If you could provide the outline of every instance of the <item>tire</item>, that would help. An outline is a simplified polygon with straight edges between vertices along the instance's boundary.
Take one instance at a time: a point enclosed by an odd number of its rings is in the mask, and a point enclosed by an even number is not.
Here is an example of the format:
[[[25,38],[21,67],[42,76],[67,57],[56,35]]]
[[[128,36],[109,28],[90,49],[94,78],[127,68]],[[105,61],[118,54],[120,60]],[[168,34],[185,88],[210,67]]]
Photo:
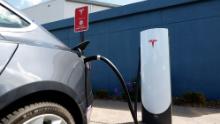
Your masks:
[[[63,123],[60,124],[75,124],[74,118],[72,116],[69,111],[62,106],[58,104],[50,102],[41,102],[39,103],[31,104],[17,110],[12,113],[8,114],[9,115],[2,119],[1,120],[0,124],[32,124],[38,123],[39,122],[35,119],[42,120],[43,117],[43,120],[39,124],[49,124],[57,119],[63,122]],[[32,122],[32,120],[35,122],[35,123]]]

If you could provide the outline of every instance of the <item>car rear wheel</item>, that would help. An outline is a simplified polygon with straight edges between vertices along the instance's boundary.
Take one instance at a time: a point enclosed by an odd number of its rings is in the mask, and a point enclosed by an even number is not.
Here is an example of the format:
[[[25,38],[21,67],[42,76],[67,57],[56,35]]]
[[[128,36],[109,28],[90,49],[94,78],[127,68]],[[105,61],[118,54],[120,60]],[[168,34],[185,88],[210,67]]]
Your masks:
[[[74,118],[73,117],[70,113],[69,111],[62,106],[58,104],[50,102],[43,102],[39,103],[31,104],[17,110],[10,114],[6,117],[1,120],[2,124],[75,124]]]

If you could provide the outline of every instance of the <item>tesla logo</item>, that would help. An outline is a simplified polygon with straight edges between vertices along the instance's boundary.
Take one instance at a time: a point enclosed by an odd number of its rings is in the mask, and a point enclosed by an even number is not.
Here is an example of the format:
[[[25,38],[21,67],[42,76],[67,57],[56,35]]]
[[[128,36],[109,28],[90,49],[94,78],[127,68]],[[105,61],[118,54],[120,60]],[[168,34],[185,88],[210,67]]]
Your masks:
[[[80,14],[82,15],[84,11],[84,8],[80,9],[79,10]]]
[[[156,39],[153,39],[149,40],[149,42],[152,46],[153,47],[154,47],[157,41]]]

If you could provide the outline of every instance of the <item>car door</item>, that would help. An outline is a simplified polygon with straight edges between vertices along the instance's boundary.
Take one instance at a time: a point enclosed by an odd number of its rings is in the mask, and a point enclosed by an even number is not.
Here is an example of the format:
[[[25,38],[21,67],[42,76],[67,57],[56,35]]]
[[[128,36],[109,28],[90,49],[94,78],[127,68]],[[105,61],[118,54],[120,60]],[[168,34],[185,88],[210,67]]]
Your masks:
[[[14,53],[18,46],[18,45],[14,43],[10,43],[4,40],[1,40],[0,38],[0,73],[1,75],[3,71],[8,63],[12,57]]]
[[[21,21],[19,17],[17,17],[14,13],[10,11],[1,4],[0,5],[0,75],[1,75],[3,71],[9,62],[16,50],[18,46],[18,44],[16,42],[7,40],[2,34],[4,32],[6,32],[6,30],[10,31],[8,30],[19,28],[28,24],[23,24],[25,23]]]

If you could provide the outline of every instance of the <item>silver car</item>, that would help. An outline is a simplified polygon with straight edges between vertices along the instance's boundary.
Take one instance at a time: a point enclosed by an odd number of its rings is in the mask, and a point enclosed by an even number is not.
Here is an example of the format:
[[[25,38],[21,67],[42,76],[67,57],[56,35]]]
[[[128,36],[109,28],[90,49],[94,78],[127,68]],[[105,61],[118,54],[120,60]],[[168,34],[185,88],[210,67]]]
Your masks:
[[[90,85],[88,81],[88,70],[81,57],[41,27],[34,23],[20,12],[16,10],[4,1],[0,0],[0,124],[71,124],[78,123],[76,124],[87,123],[92,101],[93,98]]]

